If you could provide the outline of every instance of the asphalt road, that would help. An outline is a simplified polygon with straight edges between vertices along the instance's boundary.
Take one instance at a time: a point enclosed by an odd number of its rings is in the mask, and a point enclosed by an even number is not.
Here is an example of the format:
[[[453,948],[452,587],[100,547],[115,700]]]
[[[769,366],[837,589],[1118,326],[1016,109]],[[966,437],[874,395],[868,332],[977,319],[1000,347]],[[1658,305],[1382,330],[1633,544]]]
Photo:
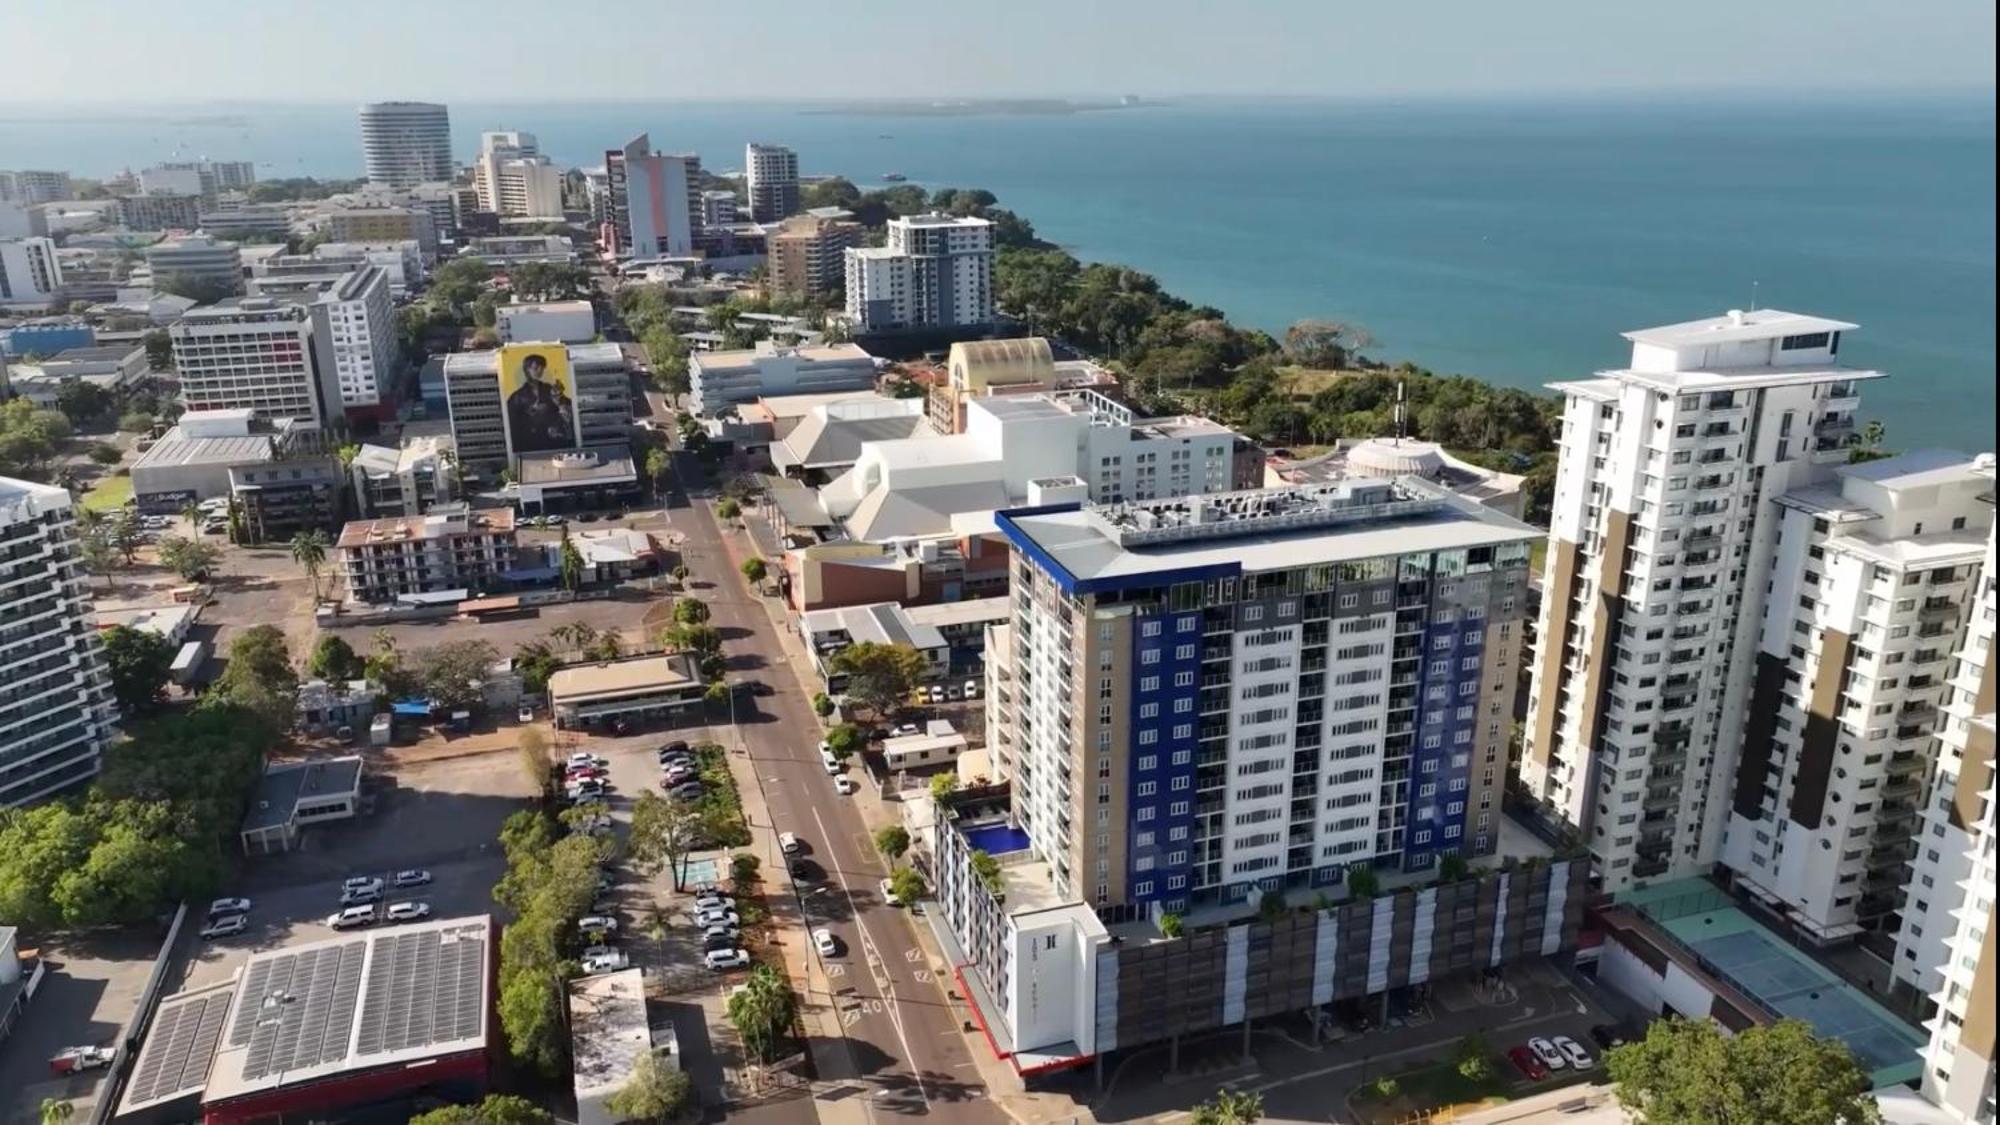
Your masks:
[[[732,678],[760,679],[774,690],[739,703],[738,729],[760,782],[774,827],[799,836],[810,877],[799,882],[810,926],[830,929],[840,950],[823,961],[845,1029],[839,1041],[812,1045],[822,1083],[853,1084],[873,1122],[889,1115],[935,1114],[950,1120],[1001,1125],[1007,1117],[987,1097],[957,1022],[911,928],[915,920],[882,900],[877,884],[888,873],[854,804],[836,793],[818,755],[809,698],[784,656],[766,613],[747,591],[708,505],[676,492],[666,504],[670,524],[684,535],[684,559],[711,609],[711,623],[722,630]],[[683,482],[703,479],[690,458],[681,457],[677,466]],[[801,934],[787,950],[810,950]]]

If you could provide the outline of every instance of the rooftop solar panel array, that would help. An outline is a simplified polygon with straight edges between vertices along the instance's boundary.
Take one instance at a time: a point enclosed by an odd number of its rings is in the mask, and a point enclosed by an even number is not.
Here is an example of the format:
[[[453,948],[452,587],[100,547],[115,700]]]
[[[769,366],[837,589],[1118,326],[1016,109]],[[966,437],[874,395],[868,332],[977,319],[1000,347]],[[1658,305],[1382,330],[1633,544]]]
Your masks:
[[[172,1098],[202,1089],[225,1022],[233,989],[223,987],[185,998],[168,998],[158,1011],[125,1094],[125,1105],[130,1106]]]
[[[487,931],[484,924],[379,936],[368,973],[367,1004],[362,1014],[356,1050],[361,1055],[400,1051],[480,1035],[484,994],[483,964]]]
[[[253,962],[231,1036],[231,1046],[249,1044],[242,1077],[249,1082],[288,1070],[309,1068],[345,1059],[352,1030],[367,947],[365,939]]]

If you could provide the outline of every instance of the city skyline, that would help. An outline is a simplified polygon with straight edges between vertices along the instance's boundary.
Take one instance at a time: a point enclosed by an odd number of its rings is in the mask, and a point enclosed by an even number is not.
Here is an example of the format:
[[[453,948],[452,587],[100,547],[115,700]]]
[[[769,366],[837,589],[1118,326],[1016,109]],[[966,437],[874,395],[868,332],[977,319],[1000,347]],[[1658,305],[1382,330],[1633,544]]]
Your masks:
[[[817,48],[774,74],[738,67],[723,53],[695,55],[668,69],[549,65],[540,37],[516,33],[545,13],[512,0],[480,5],[475,20],[464,3],[399,8],[375,1],[290,13],[283,26],[235,22],[226,41],[203,36],[230,11],[215,0],[196,0],[169,11],[132,10],[98,0],[73,5],[27,0],[15,14],[19,90],[64,91],[64,29],[90,25],[100,80],[72,104],[197,102],[239,99],[322,102],[517,96],[524,99],[681,98],[979,98],[1161,96],[1279,96],[1390,97],[1763,90],[1795,97],[1829,91],[1993,89],[1994,10],[1923,3],[1943,19],[1903,9],[1887,20],[1872,8],[1827,8],[1794,0],[1749,8],[1701,0],[1662,23],[1649,10],[1549,0],[1531,12],[1463,3],[1416,12],[1273,3],[1270,18],[1220,23],[1194,3],[1061,5],[1033,0],[1006,22],[894,0],[835,17],[789,0],[750,5],[749,23],[762,26],[812,25]],[[928,55],[977,38],[984,49],[957,55],[947,85],[885,81],[904,51]],[[627,0],[599,4],[598,19],[640,35],[668,16]],[[164,69],[143,64],[162,50],[208,56],[214,66]],[[366,33],[378,15],[404,29],[393,38]],[[1129,51],[1131,29],[1143,19],[1147,50]]]

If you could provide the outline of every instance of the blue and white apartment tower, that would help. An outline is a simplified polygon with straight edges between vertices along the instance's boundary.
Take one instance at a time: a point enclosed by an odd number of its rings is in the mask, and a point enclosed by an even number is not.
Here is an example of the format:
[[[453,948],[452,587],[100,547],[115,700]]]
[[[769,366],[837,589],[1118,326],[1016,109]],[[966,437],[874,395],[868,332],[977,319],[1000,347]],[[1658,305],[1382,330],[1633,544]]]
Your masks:
[[[1253,889],[1332,888],[1355,863],[1408,872],[1433,867],[1442,855],[1482,856],[1495,851],[1524,617],[1532,527],[1411,476],[1189,497],[1169,501],[1009,510],[996,518],[1015,549],[1011,620],[989,632],[989,739],[995,772],[1012,786],[1012,818],[1050,869],[1056,895],[1090,904],[1109,922],[1244,900]]]

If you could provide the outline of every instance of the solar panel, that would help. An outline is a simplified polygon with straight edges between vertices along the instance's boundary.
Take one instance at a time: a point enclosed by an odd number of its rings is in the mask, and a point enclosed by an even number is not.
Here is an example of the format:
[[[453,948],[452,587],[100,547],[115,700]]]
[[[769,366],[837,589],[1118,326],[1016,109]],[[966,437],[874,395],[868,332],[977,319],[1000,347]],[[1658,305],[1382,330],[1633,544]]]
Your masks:
[[[368,944],[365,939],[274,958],[256,964],[233,1033],[249,1023],[248,1048],[243,1069],[243,1079],[252,1081],[282,1071],[311,1068],[346,1057]]]
[[[226,1020],[233,989],[222,988],[181,1001],[170,1000],[163,1004],[152,1025],[124,1099],[129,1106],[159,1100],[201,1089]]]
[[[445,1041],[479,1036],[484,1002],[485,925],[416,931],[378,938],[368,974],[367,1003],[361,1017],[356,1042],[358,1055],[403,1051]]]

